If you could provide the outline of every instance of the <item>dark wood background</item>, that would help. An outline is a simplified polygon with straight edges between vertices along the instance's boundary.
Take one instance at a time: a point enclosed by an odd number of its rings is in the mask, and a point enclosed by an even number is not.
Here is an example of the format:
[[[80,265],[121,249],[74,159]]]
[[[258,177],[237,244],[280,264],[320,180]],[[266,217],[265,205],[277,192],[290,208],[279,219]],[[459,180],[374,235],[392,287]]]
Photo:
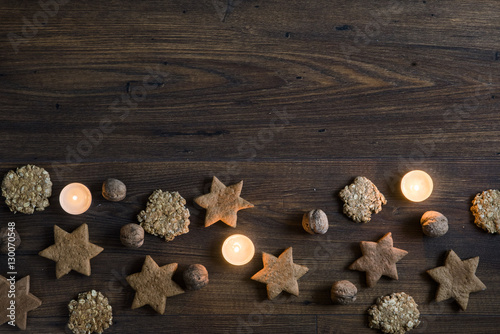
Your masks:
[[[79,293],[93,288],[104,292],[113,307],[114,325],[105,333],[368,333],[366,310],[379,296],[404,290],[415,298],[422,314],[422,325],[414,333],[496,333],[500,319],[500,251],[498,238],[475,227],[469,207],[475,193],[499,186],[500,140],[499,92],[500,4],[494,0],[324,1],[218,1],[68,1],[43,9],[37,1],[1,0],[0,5],[0,174],[29,163],[47,168],[54,183],[50,207],[33,215],[11,214],[5,204],[0,205],[1,226],[14,220],[23,241],[17,255],[18,278],[31,275],[31,291],[43,301],[42,306],[29,314],[27,333],[69,333],[67,303]],[[166,315],[158,315],[149,307],[130,310],[134,293],[123,278],[139,270],[148,253],[161,265],[179,262],[179,274],[191,263],[205,264],[211,276],[208,288],[167,299]],[[142,249],[128,250],[119,242],[119,227],[135,220],[153,189],[181,192],[191,212],[190,232],[167,243],[149,234]],[[91,241],[106,249],[92,261],[91,277],[72,272],[57,281],[54,262],[37,256],[38,252],[53,243],[53,224],[70,231],[83,223],[89,224]],[[432,301],[438,286],[424,271],[442,265],[447,250],[454,249],[462,259],[481,256],[477,274],[488,290],[472,294],[465,313],[452,300],[440,303]],[[360,254],[359,241],[375,240],[392,231],[396,247],[410,251],[398,264],[399,282],[384,278],[373,288],[367,288],[363,273],[346,269]],[[205,211],[195,206],[193,198],[208,191],[213,174],[229,185],[244,179],[242,197],[255,204],[256,208],[240,211],[236,230],[220,222],[208,228],[202,227]],[[292,245],[295,261],[311,269],[299,282],[300,297],[283,294],[271,302],[266,299],[266,286],[249,278],[262,267],[261,251],[277,255]],[[360,174],[371,179],[387,197],[388,205],[367,224],[356,224],[343,215],[338,192]],[[397,187],[402,174],[413,169],[428,170],[435,182],[435,191],[427,201],[416,204],[404,199]],[[255,242],[257,255],[247,266],[235,267],[225,263],[219,251],[224,238],[234,233],[245,233]],[[71,181],[88,184],[95,198],[89,211],[77,217],[63,213],[58,202],[59,191]],[[439,210],[450,219],[449,233],[433,240],[422,235],[418,219],[427,210]],[[301,214],[316,207],[326,211],[331,224],[327,235],[309,235],[301,229]],[[330,284],[339,279],[349,279],[359,287],[358,301],[350,306],[331,305]],[[125,201],[111,204],[100,196],[101,182],[108,177],[120,178],[129,186]],[[7,258],[1,254],[1,271],[5,275]],[[4,323],[1,334],[13,329]]]

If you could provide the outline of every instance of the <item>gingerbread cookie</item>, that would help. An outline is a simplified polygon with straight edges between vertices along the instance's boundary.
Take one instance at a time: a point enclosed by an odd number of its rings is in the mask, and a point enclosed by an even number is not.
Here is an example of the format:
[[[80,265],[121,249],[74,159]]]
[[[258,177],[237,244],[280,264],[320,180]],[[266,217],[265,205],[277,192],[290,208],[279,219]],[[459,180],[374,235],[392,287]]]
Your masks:
[[[49,206],[49,198],[52,193],[52,184],[49,173],[45,169],[32,165],[27,165],[16,169],[16,171],[10,170],[5,176],[2,183],[2,194],[5,198],[5,202],[13,213],[20,212],[27,214],[32,214],[36,211],[42,211]]]
[[[297,280],[307,273],[308,269],[307,267],[293,263],[292,251],[292,247],[289,247],[277,258],[271,254],[263,253],[263,260],[264,268],[251,277],[251,279],[262,283],[267,284],[267,293],[270,300],[276,297],[283,291],[285,291],[297,296],[299,295],[299,289]]]
[[[454,298],[463,310],[466,310],[468,303],[470,293],[485,290],[486,286],[482,282],[475,274],[479,261],[479,257],[476,257],[465,260],[461,260],[453,250],[450,250],[445,261],[445,265],[443,266],[428,270],[426,271],[435,281],[439,283],[439,287],[436,296],[436,301],[438,302],[446,300],[450,298]]]
[[[343,189],[339,194],[344,203],[343,208],[344,215],[345,214],[354,221],[360,223],[368,223],[371,219],[372,212],[376,214],[382,210],[382,205],[388,204],[384,196],[370,180],[365,177],[360,176],[355,178],[354,182]]]
[[[420,313],[417,305],[413,298],[404,292],[394,293],[390,295],[378,298],[375,304],[368,309],[369,319],[369,328],[380,329],[383,333],[399,334],[403,334],[417,327],[420,323],[419,319]]]
[[[56,262],[56,276],[58,279],[73,270],[90,277],[91,271],[90,259],[96,256],[103,251],[103,248],[89,242],[89,234],[87,224],[83,224],[71,233],[69,233],[54,225],[54,234],[55,244],[54,244],[38,253],[41,256],[50,259]]]
[[[172,280],[172,277],[177,268],[177,263],[168,264],[161,267],[148,255],[147,255],[144,263],[141,272],[130,275],[126,277],[127,281],[136,292],[133,303],[131,308],[133,309],[141,307],[147,304],[151,306],[158,313],[163,314],[165,311],[167,297],[169,297],[184,293],[184,290]]]
[[[474,222],[477,226],[490,233],[500,233],[500,191],[495,189],[490,189],[476,195],[472,203],[473,204],[470,209],[473,214],[475,218]]]
[[[69,312],[69,317],[68,328],[75,334],[101,333],[112,325],[112,308],[109,304],[108,299],[100,292],[92,289],[91,291],[80,293],[77,300],[71,300],[68,306]]]
[[[0,325],[7,322],[11,322],[22,330],[26,330],[27,320],[27,313],[39,307],[42,303],[40,299],[30,293],[30,276],[26,276],[14,283],[15,288],[12,287],[13,283],[14,282],[0,275]],[[15,290],[15,295],[13,299],[9,297],[12,290]]]
[[[159,190],[155,190],[149,198],[146,209],[140,212],[137,218],[144,230],[148,233],[165,238],[165,241],[171,241],[177,236],[189,232],[189,210],[185,207],[186,201],[178,192],[171,192]]]
[[[396,264],[402,258],[407,255],[407,251],[393,247],[393,243],[392,234],[389,232],[376,242],[362,241],[360,244],[363,256],[350,265],[349,269],[354,270],[362,271],[366,272],[367,285],[370,287],[374,286],[383,275],[397,280],[398,276]]]
[[[237,211],[248,208],[252,208],[254,205],[240,197],[241,191],[242,191],[243,181],[241,181],[236,184],[227,187],[214,176],[211,187],[211,192],[207,194],[200,196],[195,199],[196,204],[206,209],[207,211],[205,219],[205,228],[215,223],[220,220],[232,227],[236,227],[237,219]]]

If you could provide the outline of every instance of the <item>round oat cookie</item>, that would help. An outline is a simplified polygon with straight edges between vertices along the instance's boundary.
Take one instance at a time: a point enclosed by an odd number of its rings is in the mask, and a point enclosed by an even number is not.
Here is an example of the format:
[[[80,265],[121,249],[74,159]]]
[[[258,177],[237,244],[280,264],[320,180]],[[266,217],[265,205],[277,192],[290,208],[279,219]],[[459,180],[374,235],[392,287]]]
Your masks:
[[[78,300],[71,300],[68,306],[70,316],[68,324],[68,328],[75,334],[80,334],[101,333],[112,325],[112,308],[109,304],[108,300],[101,292],[94,290],[89,291],[78,294]]]
[[[372,305],[368,310],[369,318],[369,328],[380,329],[383,333],[399,334],[403,334],[417,327],[420,323],[419,318],[420,314],[418,307],[413,298],[404,292],[400,292],[378,298],[376,304]]]
[[[354,221],[358,223],[368,223],[371,219],[372,213],[379,213],[382,209],[382,205],[388,204],[384,196],[372,182],[367,177],[357,176],[352,184],[346,186],[339,194],[340,198],[344,201],[343,210],[344,214],[345,214]]]
[[[27,214],[33,214],[35,210],[42,211],[49,206],[49,198],[52,193],[52,184],[49,173],[43,168],[32,165],[28,165],[18,168],[15,172],[11,169],[5,176],[2,183],[2,194],[5,198],[5,202],[13,213],[20,212]]]
[[[171,192],[159,190],[155,190],[149,198],[146,209],[141,211],[138,216],[138,220],[143,229],[148,233],[165,238],[166,241],[171,241],[177,236],[189,232],[189,210],[185,207],[186,201],[178,192]]]
[[[475,218],[474,222],[477,226],[490,233],[500,233],[500,191],[495,189],[490,189],[477,194],[472,202],[472,206],[470,209],[473,214]]]

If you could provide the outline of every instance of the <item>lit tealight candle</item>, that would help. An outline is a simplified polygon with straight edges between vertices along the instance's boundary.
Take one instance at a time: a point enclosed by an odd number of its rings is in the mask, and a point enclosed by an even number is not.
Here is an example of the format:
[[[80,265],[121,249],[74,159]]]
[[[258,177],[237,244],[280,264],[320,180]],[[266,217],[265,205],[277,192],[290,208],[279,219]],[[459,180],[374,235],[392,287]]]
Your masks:
[[[70,214],[77,215],[81,214],[88,210],[90,206],[92,201],[92,197],[90,192],[88,188],[84,185],[80,183],[71,183],[64,187],[60,194],[59,198],[60,204],[64,211]]]
[[[224,257],[230,264],[237,265],[242,265],[246,264],[253,258],[255,251],[254,245],[252,241],[247,237],[243,235],[239,234],[234,234],[226,239],[223,244],[222,249],[222,253]]]
[[[433,190],[433,183],[432,179],[426,172],[419,170],[415,170],[407,173],[402,179],[401,184],[401,188],[402,192],[406,198],[414,202],[420,202],[426,200],[431,194]]]

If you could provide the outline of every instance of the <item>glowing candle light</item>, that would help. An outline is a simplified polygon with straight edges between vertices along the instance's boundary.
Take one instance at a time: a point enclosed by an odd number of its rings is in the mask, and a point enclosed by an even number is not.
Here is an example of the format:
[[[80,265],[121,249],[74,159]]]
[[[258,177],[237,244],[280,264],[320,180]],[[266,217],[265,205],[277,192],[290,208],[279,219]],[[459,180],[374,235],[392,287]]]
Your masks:
[[[433,190],[433,183],[432,179],[426,172],[419,170],[415,170],[407,173],[402,179],[401,184],[401,188],[402,192],[406,198],[414,202],[420,202],[426,200],[431,194]]]
[[[92,201],[92,197],[90,192],[88,188],[84,185],[80,183],[71,183],[64,187],[60,194],[59,198],[60,204],[64,211],[70,214],[77,215],[81,214],[87,211],[90,206]]]
[[[249,238],[243,235],[239,234],[235,234],[227,238],[224,242],[222,248],[222,253],[227,262],[234,265],[243,265],[248,263],[254,256],[255,250],[253,243]]]

